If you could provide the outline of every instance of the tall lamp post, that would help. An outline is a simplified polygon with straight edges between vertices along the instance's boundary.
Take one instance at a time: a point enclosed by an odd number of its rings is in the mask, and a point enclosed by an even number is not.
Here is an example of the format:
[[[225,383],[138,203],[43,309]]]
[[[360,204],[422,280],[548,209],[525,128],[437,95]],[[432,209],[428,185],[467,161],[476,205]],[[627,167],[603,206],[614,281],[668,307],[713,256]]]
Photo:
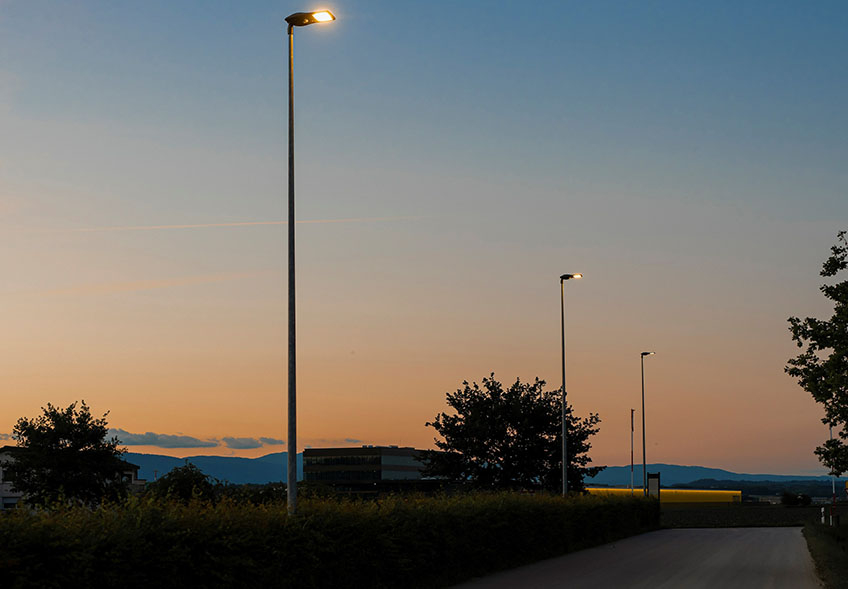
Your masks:
[[[832,501],[830,511],[830,520],[829,525],[832,526],[834,525],[834,512],[836,504],[835,481],[834,470],[835,469],[831,468],[832,496]],[[829,437],[831,444],[833,439],[832,430],[832,423],[829,423]]]
[[[630,483],[631,491],[631,495],[635,494],[634,493],[634,417],[635,409],[631,408],[630,412],[631,414],[631,421],[630,444],[630,454],[631,462],[630,469],[631,479]]]
[[[562,437],[562,495],[566,496],[568,491],[567,472],[567,435],[566,412],[567,403],[566,400],[566,357],[565,336],[564,285],[566,280],[583,278],[581,273],[574,274],[564,274],[560,276],[561,292],[561,331],[562,353],[562,429],[561,433]]]
[[[645,423],[645,390],[644,367],[644,357],[652,355],[656,353],[651,351],[644,352],[641,352],[641,371],[642,393],[642,433],[643,441],[642,439],[643,453],[643,494],[647,497],[646,457],[646,446]]]
[[[296,319],[295,306],[295,214],[294,151],[294,27],[333,21],[335,17],[328,10],[312,12],[301,12],[292,14],[286,18],[289,44],[289,67],[288,152],[288,422],[287,445],[287,511],[292,515],[296,513],[297,479],[296,393],[296,336],[295,323]]]

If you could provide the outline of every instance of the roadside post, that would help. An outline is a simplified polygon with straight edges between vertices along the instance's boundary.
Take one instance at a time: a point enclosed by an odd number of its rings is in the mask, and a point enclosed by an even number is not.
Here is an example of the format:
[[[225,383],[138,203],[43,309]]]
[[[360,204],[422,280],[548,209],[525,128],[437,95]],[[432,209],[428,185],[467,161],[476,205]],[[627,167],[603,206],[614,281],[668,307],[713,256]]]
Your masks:
[[[647,494],[651,497],[655,497],[659,502],[660,498],[660,473],[659,472],[655,473],[647,473]]]

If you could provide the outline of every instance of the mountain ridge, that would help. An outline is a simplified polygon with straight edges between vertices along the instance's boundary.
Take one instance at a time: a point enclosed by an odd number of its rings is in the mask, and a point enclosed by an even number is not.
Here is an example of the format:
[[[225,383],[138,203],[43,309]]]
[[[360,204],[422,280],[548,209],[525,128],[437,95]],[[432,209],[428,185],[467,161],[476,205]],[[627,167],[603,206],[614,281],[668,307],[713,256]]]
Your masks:
[[[737,473],[723,469],[690,465],[679,465],[660,463],[647,464],[647,471],[651,473],[659,472],[661,485],[665,487],[677,484],[686,484],[697,480],[710,479],[730,481],[767,481],[780,482],[813,480],[818,481],[830,480],[830,475],[789,475],[767,474]],[[610,466],[594,477],[585,479],[586,485],[630,486],[630,465],[625,466]],[[640,488],[642,484],[642,469],[639,465],[634,467],[634,484]]]
[[[214,479],[235,484],[263,484],[271,482],[287,482],[287,452],[272,453],[256,458],[249,458],[226,456],[213,456],[203,455],[181,458],[159,455],[127,452],[124,456],[125,460],[140,467],[139,478],[153,481],[175,468],[189,462]],[[303,463],[302,454],[297,454],[297,467],[298,481],[303,479]]]
[[[235,484],[263,484],[271,482],[287,482],[287,452],[272,453],[255,458],[201,455],[183,458],[160,455],[128,452],[123,456],[127,461],[140,467],[139,477],[151,481],[164,475],[172,469],[181,466],[187,461],[193,464],[212,478]],[[688,465],[655,463],[646,465],[648,472],[660,472],[662,486],[690,483],[697,480],[708,479],[742,481],[771,481],[780,482],[809,480],[830,481],[829,475],[788,475],[739,473],[717,468]],[[585,480],[587,485],[630,486],[630,465],[624,466],[609,466],[596,476]],[[303,454],[297,454],[298,481],[303,479]],[[640,465],[634,468],[634,484],[641,486],[642,474]],[[843,486],[845,479],[838,479]]]

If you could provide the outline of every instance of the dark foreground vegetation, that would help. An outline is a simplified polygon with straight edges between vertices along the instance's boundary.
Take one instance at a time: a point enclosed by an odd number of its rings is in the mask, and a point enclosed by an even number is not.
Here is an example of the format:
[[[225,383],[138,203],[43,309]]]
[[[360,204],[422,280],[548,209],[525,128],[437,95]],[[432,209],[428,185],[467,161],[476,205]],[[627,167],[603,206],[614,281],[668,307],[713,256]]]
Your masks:
[[[832,527],[818,523],[808,522],[804,528],[804,532],[810,552],[815,562],[818,575],[829,589],[839,589],[848,588],[848,527]]]
[[[557,496],[508,493],[478,494],[446,497],[391,497],[375,501],[349,501],[325,498],[303,499],[297,517],[288,517],[282,503],[257,504],[226,499],[216,503],[134,499],[93,509],[81,507],[54,508],[32,512],[22,509],[0,515],[0,576],[3,588],[108,586],[137,587],[438,587],[657,528],[660,508],[652,499],[578,496],[565,500]]]

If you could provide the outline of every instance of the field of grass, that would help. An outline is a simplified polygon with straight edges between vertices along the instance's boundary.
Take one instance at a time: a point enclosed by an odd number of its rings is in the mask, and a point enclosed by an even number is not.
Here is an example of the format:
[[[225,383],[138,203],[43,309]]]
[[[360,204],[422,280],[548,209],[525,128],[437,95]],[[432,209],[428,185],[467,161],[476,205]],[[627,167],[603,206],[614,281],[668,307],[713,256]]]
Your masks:
[[[666,504],[661,507],[661,523],[663,527],[672,528],[707,527],[760,527],[783,526],[803,526],[808,522],[820,520],[820,506],[791,507],[780,505],[742,504],[713,505],[705,504]],[[848,525],[848,506],[838,506],[836,513],[841,515],[842,520]]]
[[[151,587],[369,587],[438,587],[658,528],[659,512],[656,502],[642,498],[570,497],[542,494],[495,493],[434,497],[391,497],[375,501],[349,501],[334,499],[304,499],[296,517],[288,517],[283,504],[258,505],[226,499],[216,504],[195,501],[187,505],[178,502],[132,499],[125,503],[92,510],[84,508],[60,508],[32,513],[23,509],[0,515],[0,587],[7,588],[92,586]]]
[[[818,575],[824,582],[827,589],[843,589],[848,588],[848,527],[831,527],[817,523],[808,523],[804,528],[804,534],[811,554],[815,562]]]

